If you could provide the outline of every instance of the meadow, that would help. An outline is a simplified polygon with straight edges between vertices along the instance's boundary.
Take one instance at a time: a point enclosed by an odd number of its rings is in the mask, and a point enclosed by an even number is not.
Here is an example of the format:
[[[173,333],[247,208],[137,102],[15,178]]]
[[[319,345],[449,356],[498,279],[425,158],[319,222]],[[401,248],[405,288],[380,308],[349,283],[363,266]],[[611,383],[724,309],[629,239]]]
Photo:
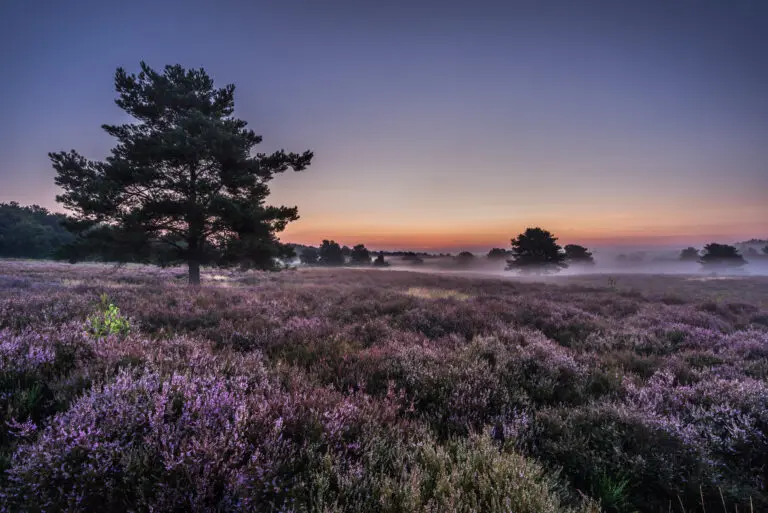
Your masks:
[[[683,276],[580,276],[533,279],[464,277],[392,270],[312,269],[276,273],[206,270],[199,289],[189,287],[184,269],[0,261],[0,502],[2,511],[50,511],[511,512],[758,512],[768,508],[768,277],[717,279]]]

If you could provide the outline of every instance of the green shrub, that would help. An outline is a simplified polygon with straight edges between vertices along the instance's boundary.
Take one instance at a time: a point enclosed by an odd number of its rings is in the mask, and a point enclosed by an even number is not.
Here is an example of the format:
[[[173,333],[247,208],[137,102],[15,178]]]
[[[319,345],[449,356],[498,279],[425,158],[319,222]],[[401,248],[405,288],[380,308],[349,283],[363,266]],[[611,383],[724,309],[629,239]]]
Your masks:
[[[122,315],[118,307],[111,302],[106,294],[102,294],[98,312],[95,313],[89,317],[86,323],[86,328],[89,333],[96,337],[103,337],[111,335],[127,335],[130,331],[131,327],[128,319]]]

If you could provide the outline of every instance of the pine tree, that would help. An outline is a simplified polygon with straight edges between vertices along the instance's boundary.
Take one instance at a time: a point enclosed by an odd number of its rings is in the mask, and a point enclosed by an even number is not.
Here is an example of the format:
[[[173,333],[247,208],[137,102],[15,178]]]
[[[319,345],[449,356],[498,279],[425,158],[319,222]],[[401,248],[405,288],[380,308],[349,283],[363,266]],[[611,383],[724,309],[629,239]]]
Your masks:
[[[291,221],[299,219],[296,207],[270,207],[264,203],[270,192],[267,184],[276,174],[291,169],[299,172],[310,164],[313,154],[308,151],[298,154],[281,151],[269,154],[251,152],[263,139],[247,127],[247,123],[234,117],[234,84],[215,89],[213,79],[202,69],[185,69],[179,65],[167,66],[160,73],[142,62],[139,74],[129,74],[119,67],[115,74],[116,104],[138,122],[119,125],[104,125],[103,129],[118,141],[105,161],[89,161],[74,150],[49,154],[57,174],[55,183],[65,190],[56,199],[72,212],[67,226],[79,236],[73,254],[82,257],[90,251],[108,251],[125,259],[146,259],[150,248],[159,244],[169,248],[168,261],[187,263],[190,284],[199,284],[201,263],[233,264],[269,268],[284,250],[276,236]]]

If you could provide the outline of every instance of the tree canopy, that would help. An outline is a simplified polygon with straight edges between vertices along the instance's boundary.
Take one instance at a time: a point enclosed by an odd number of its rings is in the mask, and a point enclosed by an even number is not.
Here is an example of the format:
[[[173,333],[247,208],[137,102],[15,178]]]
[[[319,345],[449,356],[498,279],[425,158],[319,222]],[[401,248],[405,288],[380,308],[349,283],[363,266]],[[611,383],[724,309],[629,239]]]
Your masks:
[[[319,261],[319,253],[318,248],[308,246],[301,251],[299,255],[300,262],[307,265],[316,265]]]
[[[166,66],[160,73],[142,62],[139,74],[130,74],[120,67],[115,74],[116,104],[137,122],[118,125],[104,125],[103,129],[117,141],[105,161],[89,161],[74,150],[49,154],[57,174],[56,183],[65,191],[56,198],[73,214],[66,224],[78,237],[72,254],[79,258],[90,252],[102,252],[109,248],[123,259],[143,260],[153,244],[168,247],[168,261],[188,263],[190,283],[198,284],[200,265],[205,263],[232,264],[268,268],[285,252],[276,235],[291,221],[298,219],[297,207],[269,206],[264,203],[270,192],[268,182],[277,174],[290,169],[301,171],[310,164],[313,155],[309,150],[299,154],[280,150],[270,154],[251,152],[263,139],[247,127],[247,123],[234,117],[234,84],[216,89],[212,78],[202,69],[186,69],[178,65]]]
[[[573,264],[584,265],[594,265],[594,259],[592,254],[586,247],[575,244],[569,244],[564,246],[565,256],[566,261]]]
[[[709,267],[740,267],[747,263],[736,247],[725,244],[711,243],[705,245],[702,255],[699,261],[702,265]]]
[[[345,263],[345,259],[339,244],[332,240],[323,240],[319,250],[319,264],[332,266],[337,265],[342,265]]]
[[[65,219],[64,215],[51,213],[46,209],[37,205],[23,206],[16,202],[0,203],[0,257],[11,258],[32,258],[36,259],[49,258],[56,256],[61,247],[73,241],[73,235],[61,224]]]
[[[680,254],[680,260],[685,261],[698,261],[700,255],[698,249],[693,247],[689,247],[682,250]]]
[[[558,272],[562,269],[568,267],[565,254],[557,243],[557,238],[547,230],[537,227],[528,229],[511,240],[512,251],[512,257],[507,262],[507,269],[519,271],[525,273],[543,273]]]
[[[408,262],[414,265],[419,265],[424,263],[423,258],[418,254],[414,252],[401,252],[403,262]]]
[[[475,259],[475,255],[470,252],[466,251],[462,251],[456,255],[455,260],[457,264],[464,265],[469,265]]]
[[[496,260],[500,260],[505,259],[509,256],[509,252],[502,248],[493,248],[488,252],[487,257],[489,259]]]
[[[352,264],[359,265],[371,265],[371,258],[369,250],[362,244],[359,244],[354,246],[350,252],[350,259]]]

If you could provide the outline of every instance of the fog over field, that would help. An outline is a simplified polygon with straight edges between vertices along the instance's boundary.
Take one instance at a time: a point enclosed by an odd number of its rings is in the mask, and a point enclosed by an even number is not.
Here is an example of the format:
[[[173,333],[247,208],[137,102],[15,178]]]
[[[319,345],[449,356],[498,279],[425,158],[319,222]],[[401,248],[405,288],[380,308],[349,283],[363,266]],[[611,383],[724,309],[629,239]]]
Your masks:
[[[695,261],[681,261],[679,257],[680,250],[651,248],[633,248],[630,252],[623,248],[605,248],[594,251],[594,265],[571,264],[554,275],[559,276],[639,274],[659,275],[690,275],[694,277],[706,278],[719,277],[768,276],[768,255],[747,256],[745,265],[734,268],[721,267],[710,269]],[[518,272],[507,270],[505,260],[493,260],[478,252],[472,260],[460,263],[452,256],[422,256],[422,263],[414,263],[397,256],[387,256],[388,266],[381,270],[395,270],[487,276],[496,276],[504,278],[520,277]]]

